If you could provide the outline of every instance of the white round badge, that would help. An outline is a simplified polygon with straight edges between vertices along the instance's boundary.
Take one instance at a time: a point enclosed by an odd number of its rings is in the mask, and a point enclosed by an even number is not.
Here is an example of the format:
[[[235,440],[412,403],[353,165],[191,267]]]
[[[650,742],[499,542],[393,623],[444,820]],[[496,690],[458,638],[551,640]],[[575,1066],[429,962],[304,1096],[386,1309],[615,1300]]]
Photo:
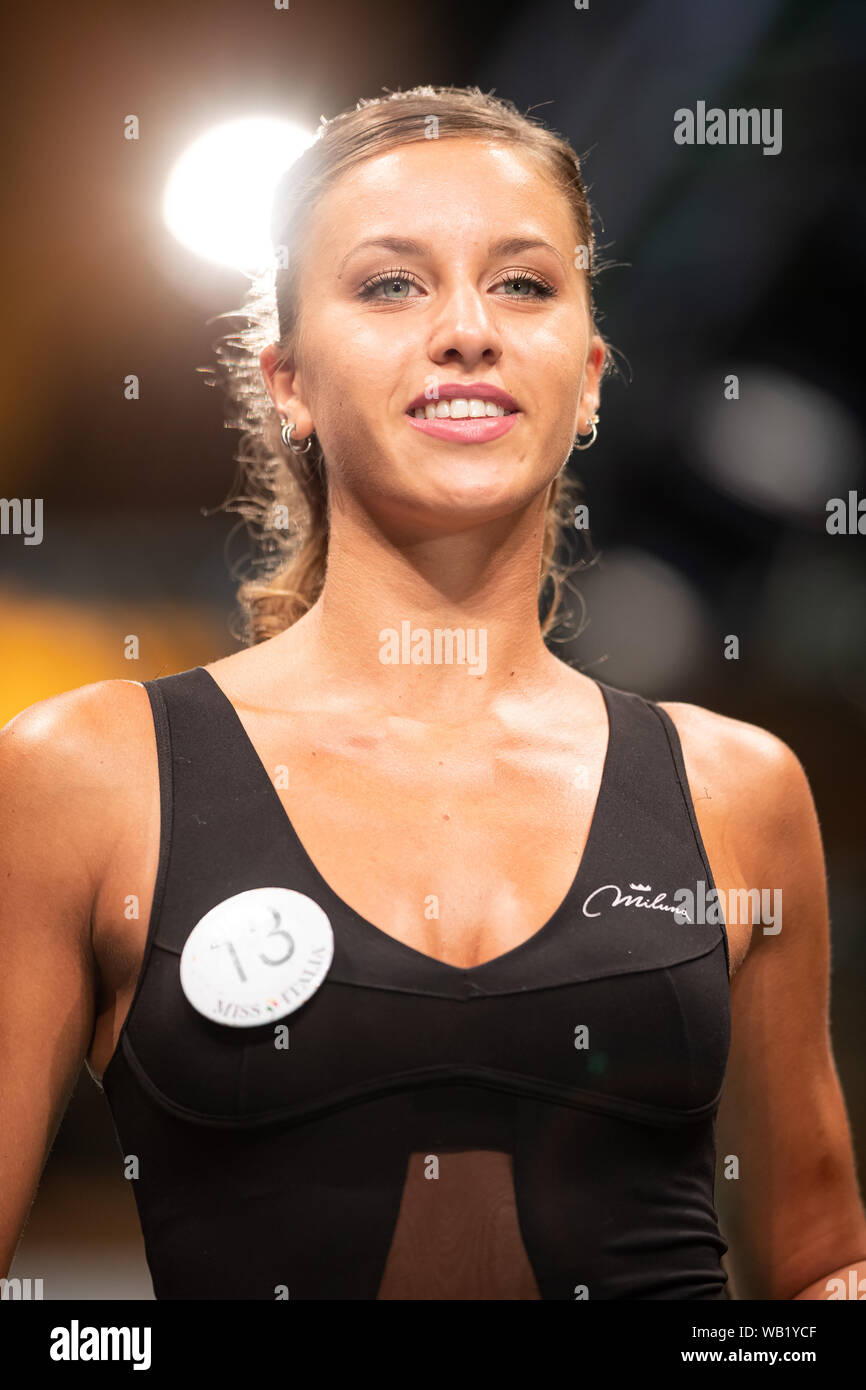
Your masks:
[[[299,1008],[320,986],[331,965],[334,947],[333,931],[327,915],[311,897],[280,887],[261,887],[239,893],[220,902],[198,921],[186,941],[180,960],[180,982],[186,998],[200,1014],[216,1022],[235,1027],[254,1027],[285,1016]]]

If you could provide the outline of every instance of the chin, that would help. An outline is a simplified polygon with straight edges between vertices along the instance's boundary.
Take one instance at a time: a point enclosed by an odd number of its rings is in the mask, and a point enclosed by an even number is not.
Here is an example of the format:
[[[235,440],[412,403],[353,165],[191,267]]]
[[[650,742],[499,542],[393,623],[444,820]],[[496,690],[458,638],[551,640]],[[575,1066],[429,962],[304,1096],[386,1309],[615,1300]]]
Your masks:
[[[536,496],[545,492],[550,480],[518,480],[512,475],[504,475],[500,465],[494,473],[479,471],[467,478],[467,464],[461,463],[448,471],[447,476],[440,475],[426,486],[410,486],[394,491],[389,498],[390,507],[427,523],[455,526],[461,523],[474,525],[508,516],[521,510]]]

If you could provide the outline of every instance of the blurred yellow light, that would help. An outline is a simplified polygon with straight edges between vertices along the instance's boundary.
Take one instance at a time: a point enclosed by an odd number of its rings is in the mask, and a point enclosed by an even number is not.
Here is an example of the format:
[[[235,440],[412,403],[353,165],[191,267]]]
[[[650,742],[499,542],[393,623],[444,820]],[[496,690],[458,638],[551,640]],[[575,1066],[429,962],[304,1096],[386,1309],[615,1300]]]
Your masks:
[[[194,603],[132,601],[96,602],[0,591],[0,728],[28,706],[59,693],[102,680],[119,679],[142,681],[209,662],[237,648],[219,615]],[[140,659],[125,660],[126,634],[137,634],[140,645]]]

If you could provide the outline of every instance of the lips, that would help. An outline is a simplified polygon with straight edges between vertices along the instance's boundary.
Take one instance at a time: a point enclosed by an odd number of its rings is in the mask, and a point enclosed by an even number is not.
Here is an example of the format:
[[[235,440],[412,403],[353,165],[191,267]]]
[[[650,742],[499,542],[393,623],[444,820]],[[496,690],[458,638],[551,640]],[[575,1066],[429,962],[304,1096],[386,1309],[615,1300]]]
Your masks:
[[[478,418],[466,417],[453,420],[449,418],[417,418],[408,413],[405,417],[409,426],[433,438],[465,445],[480,444],[498,439],[512,429],[522,417],[520,410],[496,417]]]
[[[508,412],[517,412],[520,408],[516,400],[505,390],[491,383],[475,382],[438,384],[435,396],[429,396],[422,392],[411,401],[406,408],[406,413],[411,415],[415,409],[424,408],[440,400],[468,399],[472,398],[493,402]]]

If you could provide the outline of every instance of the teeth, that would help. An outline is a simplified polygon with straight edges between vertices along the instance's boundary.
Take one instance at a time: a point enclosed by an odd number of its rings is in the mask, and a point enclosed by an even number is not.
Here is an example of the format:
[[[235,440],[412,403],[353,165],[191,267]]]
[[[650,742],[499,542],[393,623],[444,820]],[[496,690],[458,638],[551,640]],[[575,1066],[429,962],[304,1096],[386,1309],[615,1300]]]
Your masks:
[[[472,418],[497,417],[510,413],[496,403],[475,398],[460,398],[452,400],[442,400],[414,410],[414,418],[450,418],[454,419],[470,417]]]

